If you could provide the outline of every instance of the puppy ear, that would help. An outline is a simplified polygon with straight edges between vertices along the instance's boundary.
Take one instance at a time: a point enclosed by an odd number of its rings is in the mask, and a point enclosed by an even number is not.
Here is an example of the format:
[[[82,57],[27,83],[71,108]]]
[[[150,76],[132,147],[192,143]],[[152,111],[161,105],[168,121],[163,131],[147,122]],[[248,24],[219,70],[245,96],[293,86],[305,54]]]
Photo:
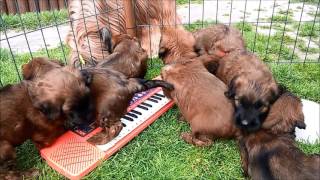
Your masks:
[[[105,44],[107,49],[109,53],[112,53],[113,48],[112,45],[112,34],[110,30],[109,32],[109,29],[105,27],[106,28],[102,28],[100,31],[100,35],[104,44]]]
[[[89,86],[91,84],[93,77],[93,75],[89,72],[84,69],[82,70],[80,70],[82,77],[86,85]]]
[[[236,90],[235,81],[236,77],[234,77],[230,82],[228,87],[228,91],[225,92],[225,96],[230,99],[234,99],[234,98],[236,94]]]

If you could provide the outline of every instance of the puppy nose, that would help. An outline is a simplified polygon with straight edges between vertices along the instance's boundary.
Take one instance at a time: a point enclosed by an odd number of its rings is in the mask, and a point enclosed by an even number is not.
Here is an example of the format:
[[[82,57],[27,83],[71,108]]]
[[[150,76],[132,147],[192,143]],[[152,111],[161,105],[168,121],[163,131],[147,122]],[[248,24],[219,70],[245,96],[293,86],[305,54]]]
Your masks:
[[[245,126],[249,124],[248,120],[245,119],[241,121],[242,125],[246,125]]]

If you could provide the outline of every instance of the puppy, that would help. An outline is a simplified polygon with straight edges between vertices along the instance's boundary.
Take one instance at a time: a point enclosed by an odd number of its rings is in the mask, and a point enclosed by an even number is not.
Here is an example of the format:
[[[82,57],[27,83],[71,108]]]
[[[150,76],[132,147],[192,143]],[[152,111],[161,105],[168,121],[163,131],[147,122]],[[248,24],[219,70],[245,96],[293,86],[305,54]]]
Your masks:
[[[132,37],[126,34],[118,35],[113,38],[113,43],[111,41],[111,37],[109,37],[111,34],[105,27],[101,32],[103,39],[107,45],[106,46],[113,50],[113,53],[108,56],[104,60],[99,62],[96,66],[98,68],[102,68],[107,67],[120,72],[129,77],[133,77],[142,78],[145,76],[147,69],[147,65],[148,55],[146,51],[142,48],[138,39]],[[113,48],[108,46],[112,46],[113,44]]]
[[[63,126],[65,122],[63,116],[57,117],[54,119],[49,119],[37,108],[33,107],[31,99],[30,99],[28,90],[29,82],[27,81],[23,81],[19,84],[6,86],[0,90],[0,131],[0,179],[19,179],[23,176],[25,177],[34,176],[36,171],[27,170],[29,171],[17,171],[15,163],[16,158],[15,147],[21,144],[28,139],[32,139],[36,146],[40,148],[47,146],[53,142],[53,140],[64,132]]]
[[[135,78],[129,78],[117,71],[107,68],[90,68],[83,70],[93,75],[92,82],[90,86],[91,94],[96,108],[95,111],[95,121],[99,126],[104,128],[104,131],[89,139],[88,142],[95,144],[105,144],[118,135],[122,128],[122,124],[120,120],[121,117],[126,114],[130,101],[135,93],[159,86],[165,88],[169,89],[173,89],[172,85],[167,83],[160,80],[146,80]]]
[[[62,114],[68,118],[68,122],[66,125],[70,128],[75,126],[79,124],[86,123],[93,121],[93,113],[94,105],[90,98],[90,91],[89,86],[92,79],[92,75],[84,71],[79,71],[79,70],[69,66],[64,66],[66,67],[56,68],[33,80],[29,84],[29,95],[32,102],[33,106],[43,112],[47,118],[51,120],[61,116]]]
[[[180,60],[197,57],[196,56],[198,55],[194,52],[194,48],[195,40],[192,34],[182,28],[175,28],[165,27],[163,31],[162,37],[160,43],[159,53],[159,57],[163,60],[164,64],[168,64],[175,61]]]
[[[234,51],[221,58],[212,57],[208,59],[201,59],[205,66],[207,62],[216,62],[218,63],[215,73],[218,78],[228,85],[228,91],[224,94],[229,98],[234,100],[235,110],[235,115],[236,123],[238,127],[253,131],[259,129],[268,112],[270,106],[278,96],[279,92],[278,86],[269,68],[256,56],[252,53],[245,51],[240,52]]]
[[[301,128],[305,128],[303,117],[302,106],[300,99],[288,92],[282,95],[272,106],[268,115],[260,130],[254,133],[246,132],[239,141],[242,163],[242,167],[245,174],[250,176],[253,179],[288,179],[289,176],[292,179],[320,179],[320,174],[319,168],[320,164],[320,155],[306,155],[295,145],[294,138],[294,131],[295,127]]]
[[[242,37],[240,32],[236,29],[222,24],[218,24],[213,26],[198,30],[193,33],[195,40],[195,51],[200,55],[208,54],[215,55],[219,57],[222,57],[231,52],[237,50],[245,50],[245,43]]]
[[[26,80],[30,80],[44,74],[52,69],[57,68],[64,66],[60,61],[56,60],[51,60],[47,58],[43,57],[38,57],[34,58],[29,62],[23,65],[22,66],[22,74],[24,79]]]
[[[209,58],[204,56],[187,60],[180,60],[167,65],[162,69],[161,73],[162,79],[174,85],[174,90],[165,93],[173,99],[179,108],[182,115],[191,126],[191,133],[182,133],[180,137],[190,144],[198,146],[207,146],[211,144],[213,139],[220,138],[230,138],[238,136],[239,131],[233,123],[233,115],[234,111],[233,106],[230,100],[224,96],[224,93],[227,89],[226,85],[212,74],[208,72],[199,59],[200,58]]]

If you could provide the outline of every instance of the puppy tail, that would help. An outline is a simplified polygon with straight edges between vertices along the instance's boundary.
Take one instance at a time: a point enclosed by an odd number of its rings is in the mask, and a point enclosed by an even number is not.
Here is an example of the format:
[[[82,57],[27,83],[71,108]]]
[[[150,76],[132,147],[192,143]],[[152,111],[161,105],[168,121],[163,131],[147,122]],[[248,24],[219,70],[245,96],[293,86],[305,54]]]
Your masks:
[[[134,93],[135,93],[143,91],[157,87],[161,87],[166,89],[170,91],[171,91],[175,88],[174,87],[173,85],[162,80],[148,80],[137,78],[130,78],[129,81],[129,88],[133,94]]]
[[[112,51],[112,34],[110,30],[107,28],[105,27],[100,30],[100,35],[104,44],[106,45],[107,50],[111,55]]]

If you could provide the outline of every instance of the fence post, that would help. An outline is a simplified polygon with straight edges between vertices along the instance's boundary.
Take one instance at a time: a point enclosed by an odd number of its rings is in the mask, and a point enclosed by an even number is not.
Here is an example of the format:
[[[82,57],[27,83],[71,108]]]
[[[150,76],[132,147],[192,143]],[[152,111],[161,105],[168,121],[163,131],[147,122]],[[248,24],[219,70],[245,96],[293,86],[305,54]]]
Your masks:
[[[51,11],[52,10],[56,10],[60,7],[58,7],[59,5],[58,4],[58,0],[51,0],[49,1],[50,5],[49,7]]]
[[[26,12],[29,12],[28,1],[24,0],[17,0],[18,6],[19,6],[19,10],[20,14],[22,14]]]
[[[66,8],[65,1],[66,0],[58,0],[59,8],[60,10]]]
[[[40,11],[45,11],[50,10],[49,5],[49,4],[48,0],[39,0],[39,3]]]
[[[36,12],[37,11],[36,4],[37,3],[36,0],[28,0],[29,8],[30,12]]]
[[[124,10],[125,14],[126,24],[127,33],[131,35],[132,36],[136,36],[135,18],[134,14],[134,10],[133,8],[134,8],[132,0],[123,0]]]
[[[6,4],[6,0],[0,0],[0,12],[3,13],[8,13],[7,5]]]
[[[16,14],[17,11],[15,3],[15,0],[6,0],[7,7],[8,11],[8,14]]]

